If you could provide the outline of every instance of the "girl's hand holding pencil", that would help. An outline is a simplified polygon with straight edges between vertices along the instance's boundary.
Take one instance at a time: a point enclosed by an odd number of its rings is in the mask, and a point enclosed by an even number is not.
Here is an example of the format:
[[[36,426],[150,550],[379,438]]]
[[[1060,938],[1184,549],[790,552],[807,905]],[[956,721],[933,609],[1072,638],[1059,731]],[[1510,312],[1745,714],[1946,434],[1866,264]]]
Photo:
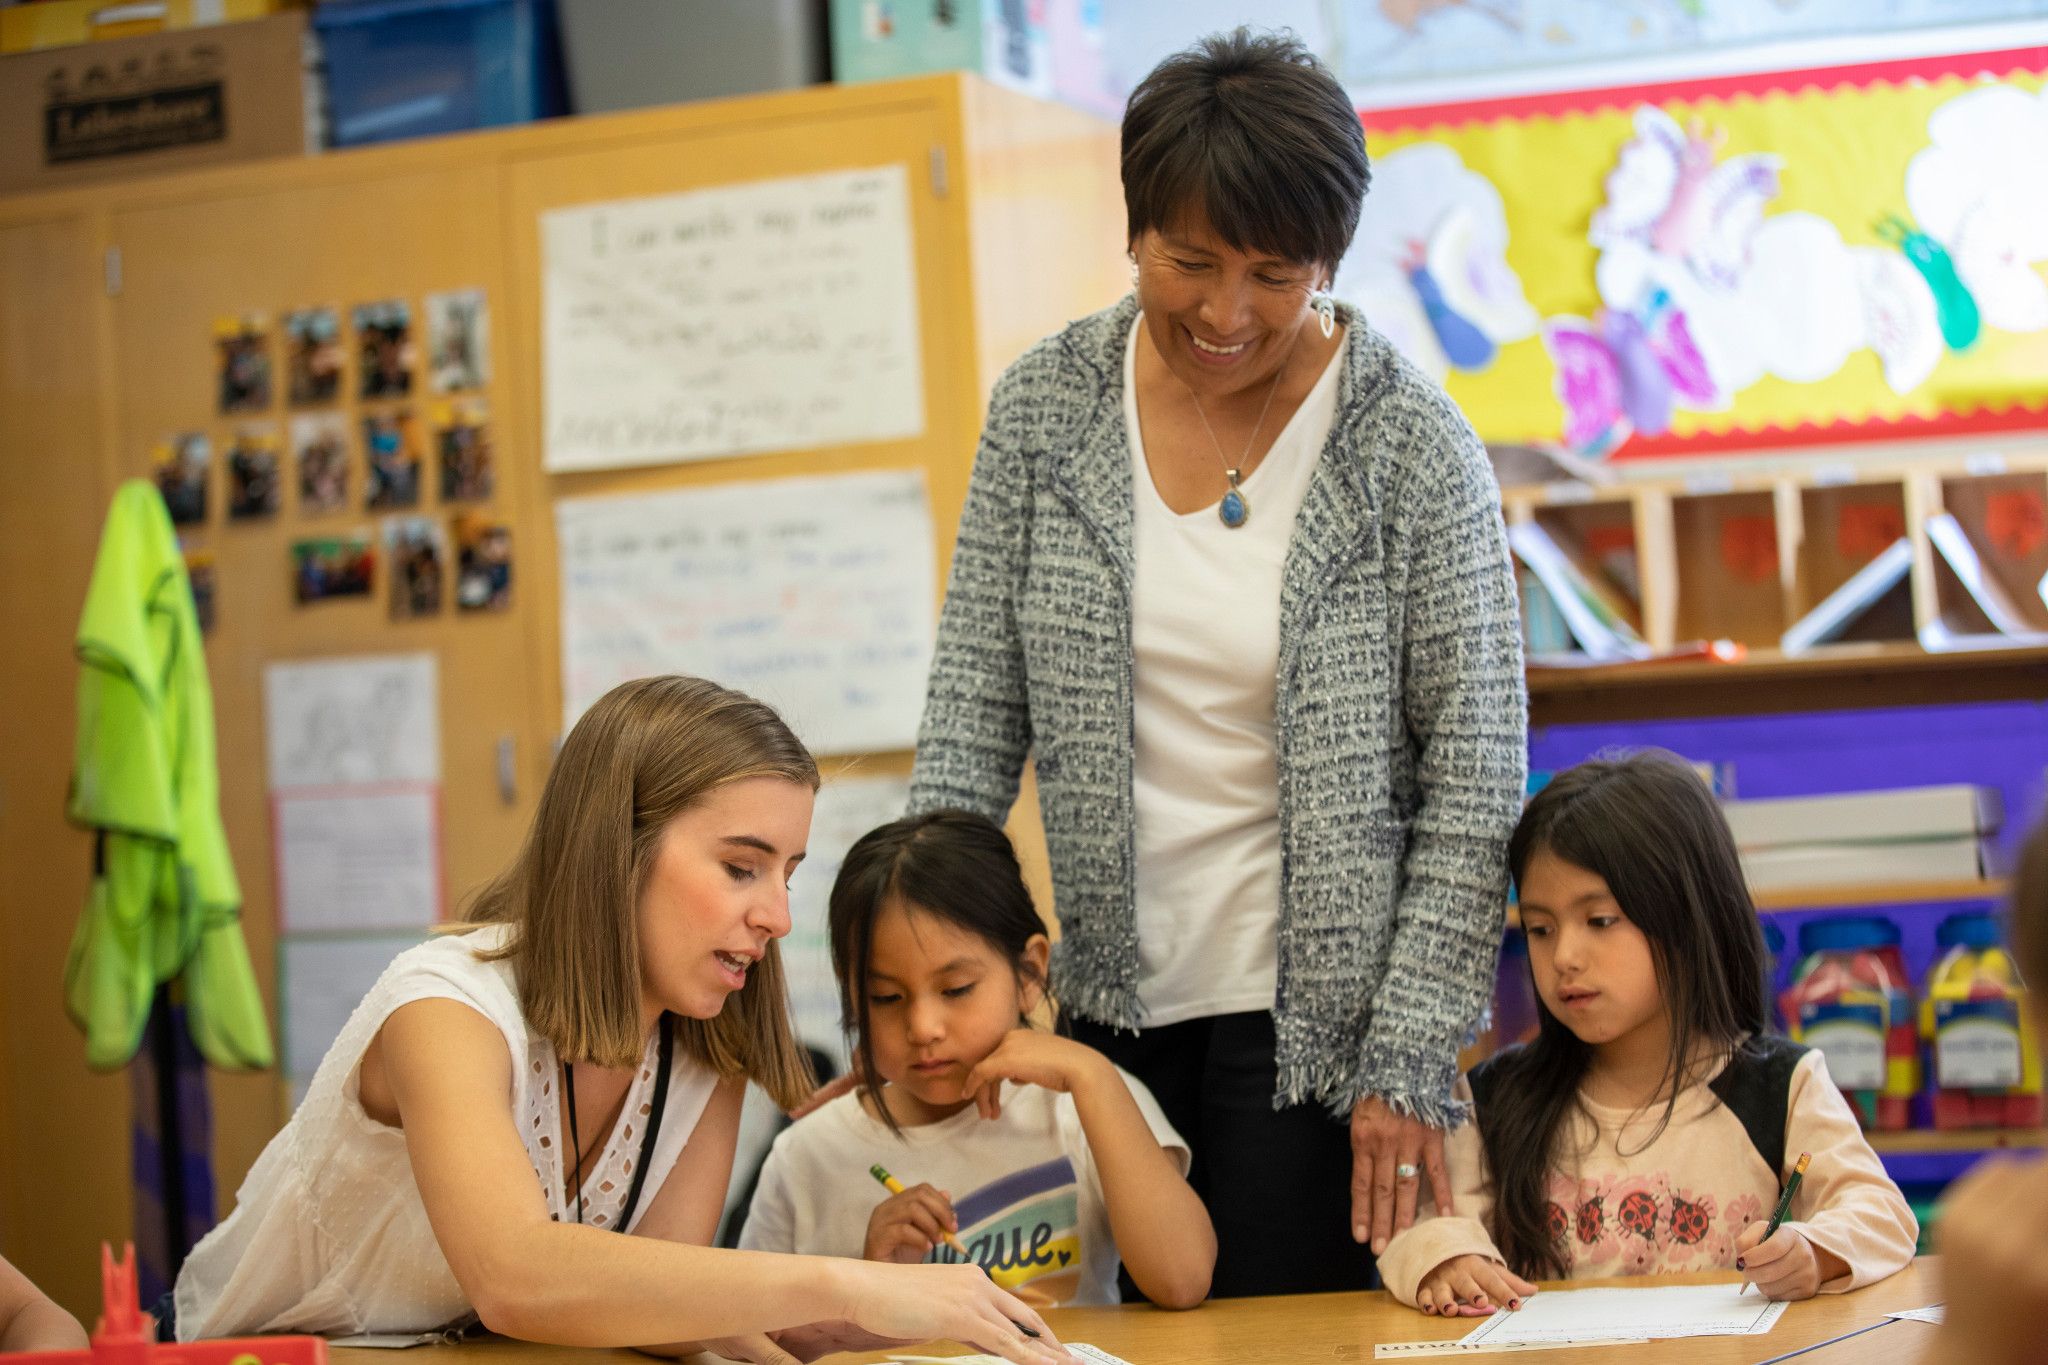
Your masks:
[[[1812,1157],[1802,1152],[1768,1223],[1751,1223],[1736,1239],[1736,1267],[1749,1277],[1741,1293],[1753,1282],[1766,1297],[1775,1300],[1800,1300],[1813,1297],[1824,1283],[1847,1274],[1849,1269],[1837,1256],[1813,1245],[1797,1224],[1785,1225],[1785,1219]]]
[[[890,1191],[890,1197],[877,1205],[870,1217],[862,1255],[865,1260],[912,1264],[922,1262],[935,1245],[944,1242],[964,1260],[972,1260],[957,1236],[958,1222],[948,1194],[926,1183],[906,1188],[877,1164],[870,1173]]]

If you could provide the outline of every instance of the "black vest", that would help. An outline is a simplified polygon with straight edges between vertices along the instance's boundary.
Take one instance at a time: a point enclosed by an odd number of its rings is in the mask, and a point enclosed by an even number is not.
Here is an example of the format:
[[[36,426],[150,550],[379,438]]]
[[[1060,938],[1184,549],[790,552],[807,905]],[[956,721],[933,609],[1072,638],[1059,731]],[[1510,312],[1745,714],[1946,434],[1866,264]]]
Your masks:
[[[1791,1076],[1809,1048],[1774,1034],[1751,1037],[1731,1058],[1728,1064],[1707,1086],[1741,1123],[1751,1143],[1782,1186],[1785,1176],[1785,1134]],[[1498,1095],[1501,1053],[1474,1067],[1467,1075],[1477,1109],[1484,1110]]]

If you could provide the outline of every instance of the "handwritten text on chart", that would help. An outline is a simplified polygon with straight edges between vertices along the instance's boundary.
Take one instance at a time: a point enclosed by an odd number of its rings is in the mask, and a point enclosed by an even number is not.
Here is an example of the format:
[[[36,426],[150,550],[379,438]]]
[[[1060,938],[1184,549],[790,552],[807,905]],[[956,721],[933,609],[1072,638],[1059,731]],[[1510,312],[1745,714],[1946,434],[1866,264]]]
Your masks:
[[[924,430],[920,350],[905,167],[894,165],[561,209],[543,215],[545,463],[552,470],[613,467],[912,437]]]
[[[881,471],[849,475],[753,482],[559,502],[557,512],[561,557],[565,724],[618,682],[660,672],[694,673],[756,695],[781,707],[806,742],[821,752],[867,752],[906,748],[914,741],[934,632],[935,575],[931,517],[921,472]]]

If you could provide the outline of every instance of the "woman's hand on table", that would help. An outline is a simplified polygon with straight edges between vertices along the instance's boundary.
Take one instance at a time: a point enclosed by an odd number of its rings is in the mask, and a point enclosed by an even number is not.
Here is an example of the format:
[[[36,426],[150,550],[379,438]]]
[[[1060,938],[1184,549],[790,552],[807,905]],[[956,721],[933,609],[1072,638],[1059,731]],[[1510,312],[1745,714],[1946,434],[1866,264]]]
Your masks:
[[[1353,1169],[1351,1191],[1353,1240],[1363,1243],[1369,1240],[1375,1257],[1383,1252],[1391,1237],[1414,1223],[1421,1176],[1427,1175],[1438,1215],[1453,1214],[1451,1187],[1445,1163],[1443,1131],[1395,1111],[1380,1097],[1367,1097],[1354,1106],[1350,1122]]]
[[[1511,1272],[1502,1262],[1476,1254],[1464,1254],[1447,1259],[1422,1278],[1417,1291],[1417,1307],[1425,1313],[1446,1316],[1489,1316],[1500,1308],[1519,1309],[1523,1300],[1537,1291],[1535,1285]]]
[[[977,1264],[905,1265],[837,1259],[831,1262],[846,1288],[844,1319],[858,1328],[899,1341],[952,1340],[1017,1365],[1078,1365],[1035,1309],[996,1284]]]

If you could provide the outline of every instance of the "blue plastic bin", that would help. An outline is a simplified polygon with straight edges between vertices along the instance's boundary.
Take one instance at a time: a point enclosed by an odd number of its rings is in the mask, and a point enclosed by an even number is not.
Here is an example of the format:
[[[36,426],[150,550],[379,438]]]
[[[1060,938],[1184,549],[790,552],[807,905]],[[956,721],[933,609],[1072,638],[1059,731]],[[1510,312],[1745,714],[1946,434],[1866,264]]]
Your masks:
[[[347,147],[520,123],[567,112],[554,0],[328,0],[312,12],[325,60],[331,146]]]

